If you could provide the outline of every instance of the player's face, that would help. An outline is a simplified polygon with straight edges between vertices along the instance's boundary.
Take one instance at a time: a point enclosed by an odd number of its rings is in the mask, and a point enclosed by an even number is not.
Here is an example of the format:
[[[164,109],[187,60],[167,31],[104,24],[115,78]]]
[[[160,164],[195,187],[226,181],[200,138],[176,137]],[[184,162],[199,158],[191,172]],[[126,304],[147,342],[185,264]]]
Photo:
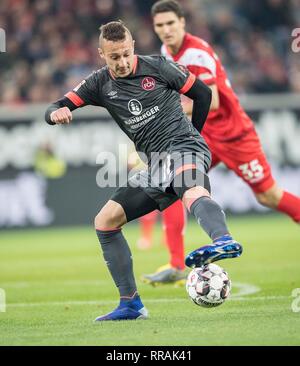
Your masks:
[[[173,48],[177,48],[179,49],[182,43],[184,37],[185,31],[185,20],[183,17],[179,18],[174,12],[162,12],[164,13],[159,13],[155,15],[153,19],[154,29],[155,32],[163,43],[168,47]]]
[[[133,71],[134,65],[134,42],[130,36],[126,36],[125,40],[123,41],[116,42],[104,40],[102,41],[101,48],[98,49],[100,57],[104,59],[108,67],[111,71],[115,77],[126,77]]]

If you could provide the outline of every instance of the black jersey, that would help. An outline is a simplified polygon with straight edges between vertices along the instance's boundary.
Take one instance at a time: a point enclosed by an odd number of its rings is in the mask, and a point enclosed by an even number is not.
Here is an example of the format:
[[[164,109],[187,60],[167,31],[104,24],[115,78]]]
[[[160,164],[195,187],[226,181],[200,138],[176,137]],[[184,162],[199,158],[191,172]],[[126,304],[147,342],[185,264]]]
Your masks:
[[[182,110],[180,94],[189,91],[195,80],[195,76],[182,66],[167,60],[162,56],[135,56],[135,63],[133,71],[130,75],[124,78],[114,78],[107,66],[100,69],[93,73],[79,84],[74,90],[65,95],[78,107],[89,105],[94,105],[106,108],[113,118],[127,135],[134,143],[137,151],[145,153],[149,160],[151,152],[159,152],[168,151],[171,144],[179,142],[191,137],[202,140],[199,134]]]

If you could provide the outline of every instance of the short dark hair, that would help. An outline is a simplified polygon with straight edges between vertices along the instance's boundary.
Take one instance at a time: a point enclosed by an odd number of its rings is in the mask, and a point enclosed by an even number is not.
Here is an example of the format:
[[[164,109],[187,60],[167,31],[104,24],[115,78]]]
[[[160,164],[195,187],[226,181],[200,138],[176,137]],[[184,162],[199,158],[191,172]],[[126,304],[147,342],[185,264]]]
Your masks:
[[[151,9],[151,14],[153,18],[156,14],[167,12],[173,12],[180,18],[184,17],[185,14],[184,13],[182,6],[175,0],[160,0],[153,5]]]
[[[124,24],[121,20],[117,21],[113,21],[103,25],[99,28],[100,32],[100,39],[102,38],[106,40],[116,42],[125,40],[126,36],[126,33],[130,35],[131,37],[131,34],[129,30]]]

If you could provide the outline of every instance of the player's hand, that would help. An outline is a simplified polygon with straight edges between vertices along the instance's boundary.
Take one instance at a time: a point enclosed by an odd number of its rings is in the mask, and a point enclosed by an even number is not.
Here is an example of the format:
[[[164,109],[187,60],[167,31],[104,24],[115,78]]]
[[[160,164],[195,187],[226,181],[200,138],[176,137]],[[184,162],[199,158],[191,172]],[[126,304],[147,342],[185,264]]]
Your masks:
[[[69,108],[67,107],[62,107],[64,108],[60,108],[50,114],[50,117],[51,121],[57,124],[69,124],[72,120],[72,114]]]

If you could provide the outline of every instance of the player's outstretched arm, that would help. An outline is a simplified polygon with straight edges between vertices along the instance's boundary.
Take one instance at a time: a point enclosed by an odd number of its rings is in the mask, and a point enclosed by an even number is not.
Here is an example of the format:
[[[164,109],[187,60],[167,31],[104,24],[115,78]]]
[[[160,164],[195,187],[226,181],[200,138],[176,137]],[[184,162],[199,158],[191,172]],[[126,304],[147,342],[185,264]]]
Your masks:
[[[200,133],[202,129],[208,115],[211,103],[212,97],[212,93],[211,89],[198,79],[195,79],[195,81],[191,88],[184,94],[188,97],[193,100],[192,120],[191,120],[195,128],[196,128]]]
[[[45,113],[45,119],[47,123],[52,125],[59,124],[69,124],[72,120],[72,115],[71,111],[75,110],[77,107],[73,102],[68,99],[69,98],[64,97],[56,102],[51,104],[48,108]]]

